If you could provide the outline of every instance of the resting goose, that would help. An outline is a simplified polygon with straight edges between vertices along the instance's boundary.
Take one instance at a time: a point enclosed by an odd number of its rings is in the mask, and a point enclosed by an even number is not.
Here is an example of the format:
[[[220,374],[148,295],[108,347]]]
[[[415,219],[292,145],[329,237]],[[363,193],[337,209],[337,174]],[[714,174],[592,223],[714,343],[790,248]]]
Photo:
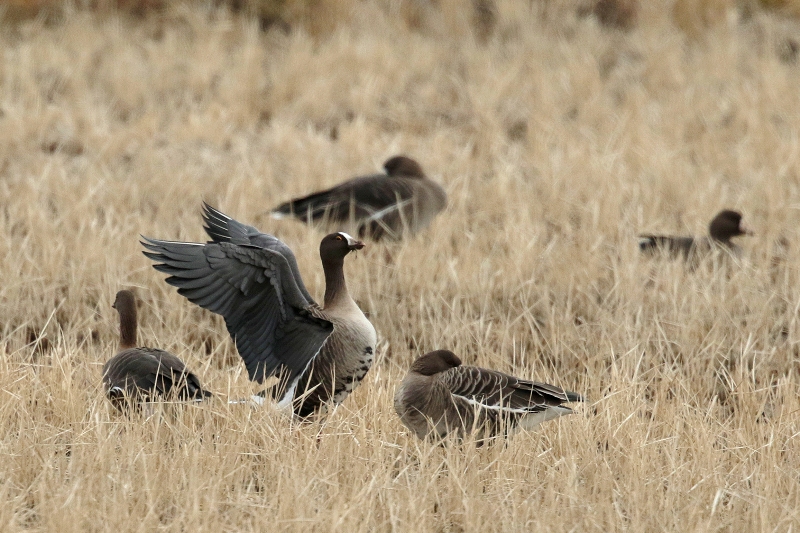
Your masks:
[[[384,238],[399,239],[405,231],[414,234],[426,228],[437,214],[446,207],[447,195],[440,185],[426,177],[419,163],[407,156],[395,156],[384,162],[385,173],[354,178],[329,189],[291,200],[276,207],[272,212],[274,218],[293,216],[308,223],[321,222],[338,225],[347,224],[349,229],[362,238],[367,237],[377,240]]]
[[[105,363],[103,370],[103,384],[108,398],[117,409],[123,410],[129,405],[157,399],[172,400],[200,400],[213,394],[203,389],[196,375],[187,370],[183,362],[176,356],[163,350],[145,347],[137,347],[137,315],[135,297],[130,290],[122,290],[117,293],[113,307],[118,311],[120,322],[120,343],[118,353]]]
[[[462,366],[461,360],[451,351],[437,350],[419,357],[411,366],[394,396],[394,407],[402,422],[420,438],[443,438],[452,432],[461,437],[475,430],[479,438],[494,437],[517,428],[529,429],[541,423],[574,412],[562,403],[584,401],[581,396],[552,385],[520,379],[497,371],[471,366]]]
[[[170,275],[165,281],[178,288],[179,293],[197,305],[222,316],[247,369],[250,380],[260,383],[270,376],[280,376],[279,384],[270,391],[280,406],[292,406],[297,416],[306,417],[327,402],[340,403],[356,388],[372,365],[376,341],[375,329],[348,293],[343,270],[344,258],[350,252],[364,248],[363,243],[342,232],[328,235],[321,240],[320,252],[326,283],[324,307],[320,308],[305,288],[294,255],[289,247],[272,235],[262,233],[253,227],[242,224],[204,203],[205,230],[212,240],[204,244],[167,241],[144,238],[145,256],[157,262],[154,269]]]
[[[740,253],[740,249],[735,243],[731,242],[731,238],[743,235],[753,235],[752,231],[745,225],[739,212],[731,210],[723,210],[716,215],[709,224],[709,237],[693,237],[653,235],[649,234],[639,235],[639,247],[642,252],[655,253],[659,250],[666,250],[672,257],[682,257],[687,259],[711,252],[715,247],[721,247],[736,254]]]

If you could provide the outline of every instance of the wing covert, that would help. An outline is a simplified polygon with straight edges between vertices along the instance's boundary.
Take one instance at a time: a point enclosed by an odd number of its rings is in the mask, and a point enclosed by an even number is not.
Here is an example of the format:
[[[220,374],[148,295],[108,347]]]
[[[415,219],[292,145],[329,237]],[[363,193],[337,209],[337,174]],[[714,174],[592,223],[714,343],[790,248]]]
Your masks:
[[[566,393],[558,387],[532,381],[524,380],[499,372],[478,367],[464,366],[459,366],[442,373],[440,378],[451,393],[455,396],[464,398],[471,402],[476,402],[487,408],[531,412],[542,411],[548,407],[558,405],[569,400]]]
[[[313,302],[313,299],[303,284],[296,258],[290,248],[276,237],[261,232],[254,227],[243,224],[228,216],[203,201],[203,211],[204,229],[214,243],[230,243],[243,246],[250,245],[280,254],[288,264],[299,290],[307,301]]]

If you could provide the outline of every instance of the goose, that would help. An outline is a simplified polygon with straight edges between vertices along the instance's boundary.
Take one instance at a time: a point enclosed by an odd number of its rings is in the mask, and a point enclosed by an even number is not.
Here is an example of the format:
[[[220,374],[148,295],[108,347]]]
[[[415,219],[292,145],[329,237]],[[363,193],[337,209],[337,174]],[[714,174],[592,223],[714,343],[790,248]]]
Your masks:
[[[743,222],[742,216],[739,212],[725,209],[718,213],[709,224],[709,236],[703,237],[677,236],[668,236],[647,234],[639,235],[639,247],[642,252],[654,254],[661,250],[666,250],[670,256],[681,257],[685,259],[696,258],[717,248],[725,249],[737,255],[741,252],[739,247],[730,240],[734,237],[754,234]]]
[[[158,399],[169,400],[201,400],[213,394],[203,389],[197,376],[188,370],[183,362],[176,356],[164,350],[137,346],[137,312],[134,294],[128,290],[122,290],[117,293],[113,307],[118,311],[120,323],[120,342],[118,352],[104,364],[102,380],[107,397],[118,410],[123,411],[131,404],[137,404]]]
[[[348,293],[343,270],[344,259],[350,252],[364,248],[365,244],[342,232],[328,234],[320,242],[320,253],[326,284],[323,307],[317,304],[304,286],[294,254],[288,246],[275,237],[239,222],[203,202],[204,227],[211,240],[204,244],[160,240],[143,237],[144,255],[156,262],[153,268],[170,276],[165,281],[178,288],[178,293],[201,307],[222,316],[251,379],[261,385],[267,377],[276,376],[280,379],[270,392],[280,408],[290,408],[298,417],[307,417],[328,403],[339,404],[358,386],[372,365],[377,338],[375,329]]]
[[[394,408],[402,423],[421,439],[442,439],[451,433],[461,437],[474,431],[479,438],[490,438],[519,429],[530,429],[541,423],[574,412],[562,403],[584,401],[580,395],[548,384],[521,379],[493,370],[472,366],[463,366],[459,357],[449,350],[437,350],[425,354],[415,360],[394,395]]]
[[[405,231],[413,235],[426,228],[437,214],[447,205],[447,195],[443,188],[437,183],[427,178],[418,162],[406,156],[400,155],[388,159],[383,166],[385,173],[353,178],[326,190],[316,192],[304,197],[293,199],[274,208],[272,214],[276,219],[291,216],[307,222],[324,222],[335,225],[348,224],[348,229],[362,238],[369,237],[376,241],[385,238],[398,240]]]

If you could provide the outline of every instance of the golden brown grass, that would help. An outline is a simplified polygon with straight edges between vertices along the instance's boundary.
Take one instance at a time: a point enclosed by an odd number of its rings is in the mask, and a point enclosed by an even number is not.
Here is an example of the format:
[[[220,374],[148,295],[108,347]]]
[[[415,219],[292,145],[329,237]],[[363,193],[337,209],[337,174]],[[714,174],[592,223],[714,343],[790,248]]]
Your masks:
[[[799,381],[800,69],[779,54],[781,43],[798,29],[765,12],[713,27],[711,40],[686,41],[666,10],[644,3],[630,32],[608,31],[563,5],[497,1],[493,34],[476,39],[469,13],[446,1],[418,27],[409,26],[403,3],[352,2],[328,37],[258,31],[258,24],[199,7],[173,7],[162,17],[141,21],[71,12],[57,25],[35,20],[0,32],[0,519],[2,531],[656,531],[789,531],[800,523]],[[414,156],[450,192],[450,206],[426,233],[404,243],[373,245],[347,263],[350,286],[380,333],[378,362],[359,389],[326,419],[298,426],[268,406],[258,410],[223,402],[254,391],[219,319],[189,304],[164,283],[140,252],[138,235],[201,241],[200,199],[279,237],[295,249],[308,288],[318,297],[324,288],[316,247],[323,234],[296,223],[269,219],[264,211],[293,195],[377,169],[385,158],[401,151]],[[544,380],[587,394],[592,401],[577,415],[551,422],[496,447],[436,446],[418,441],[400,425],[390,406],[394,388],[414,356],[446,346],[466,361]],[[99,370],[118,342],[113,296],[120,287],[138,288],[142,341],[179,354],[221,398],[202,406],[166,406],[150,419],[119,417],[101,394]],[[740,208],[758,232],[740,261],[704,265],[695,271],[638,257],[637,231],[703,232],[710,217],[721,207]]]

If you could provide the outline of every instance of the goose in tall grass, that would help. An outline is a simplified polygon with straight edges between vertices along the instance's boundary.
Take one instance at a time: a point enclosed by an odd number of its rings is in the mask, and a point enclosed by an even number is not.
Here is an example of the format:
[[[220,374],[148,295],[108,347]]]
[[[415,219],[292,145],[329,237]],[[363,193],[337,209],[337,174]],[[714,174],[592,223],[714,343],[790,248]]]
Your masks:
[[[282,407],[292,407],[297,416],[308,416],[328,402],[339,404],[356,388],[372,365],[376,343],[375,329],[348,293],[343,267],[345,258],[350,252],[364,248],[365,244],[342,232],[332,233],[323,238],[319,247],[326,284],[323,308],[317,304],[304,286],[294,254],[288,246],[275,237],[243,224],[204,203],[203,215],[206,232],[212,240],[204,244],[168,241],[144,238],[145,255],[157,263],[153,268],[170,276],[165,281],[178,288],[179,293],[197,305],[222,316],[247,369],[250,380],[260,383],[272,376],[279,376],[279,382],[270,392]]]
[[[438,213],[446,206],[447,196],[443,188],[437,183],[427,178],[418,162],[403,155],[390,158],[382,165],[386,173],[353,178],[331,188],[283,203],[271,212],[277,218],[293,216],[308,223],[325,223],[338,229],[344,228],[355,233],[361,238],[368,237],[378,241],[383,238],[400,239],[404,233],[415,234],[427,227]]]
[[[163,350],[137,346],[137,312],[134,294],[128,290],[122,290],[117,293],[113,306],[119,314],[120,326],[120,342],[118,352],[104,364],[102,381],[108,398],[117,409],[124,410],[129,405],[138,405],[144,402],[158,400],[200,400],[213,394],[203,389],[197,376],[188,370],[183,362],[176,356]]]
[[[688,259],[698,259],[717,248],[729,251],[736,255],[740,254],[740,248],[730,240],[736,236],[753,235],[752,231],[746,226],[740,213],[732,210],[723,210],[716,215],[709,224],[709,235],[701,237],[681,236],[670,236],[646,234],[639,235],[639,247],[642,252],[654,254],[662,250],[666,251],[670,256]]]
[[[460,359],[451,351],[437,349],[416,359],[397,390],[394,399],[394,407],[402,423],[422,439],[429,438],[440,439],[452,433],[460,437],[473,432],[480,439],[504,435],[518,429],[530,429],[541,423],[574,412],[563,403],[584,401],[580,395],[548,384],[521,379],[497,371],[471,366],[463,366]]]

